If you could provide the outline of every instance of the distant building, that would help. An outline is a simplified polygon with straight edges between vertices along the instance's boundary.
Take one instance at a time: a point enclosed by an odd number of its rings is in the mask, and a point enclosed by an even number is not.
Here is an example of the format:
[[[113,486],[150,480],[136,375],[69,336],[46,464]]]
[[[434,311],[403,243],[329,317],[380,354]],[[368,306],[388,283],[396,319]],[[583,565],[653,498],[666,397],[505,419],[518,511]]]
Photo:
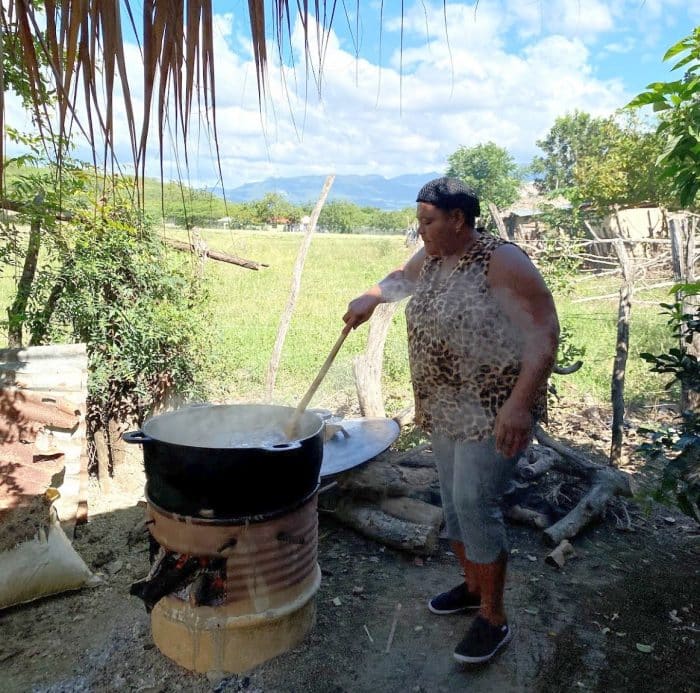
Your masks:
[[[540,236],[540,219],[546,208],[563,209],[571,209],[571,204],[567,199],[561,196],[550,198],[540,194],[533,183],[526,183],[521,186],[519,199],[511,206],[500,212],[510,238],[518,240],[534,240]]]

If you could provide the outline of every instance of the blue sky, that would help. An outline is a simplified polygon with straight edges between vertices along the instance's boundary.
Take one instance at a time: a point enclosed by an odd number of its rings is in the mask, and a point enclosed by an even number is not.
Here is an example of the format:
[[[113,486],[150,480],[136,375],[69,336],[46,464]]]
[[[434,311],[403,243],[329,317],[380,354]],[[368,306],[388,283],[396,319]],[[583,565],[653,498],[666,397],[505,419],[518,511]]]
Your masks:
[[[321,97],[311,88],[306,90],[299,25],[294,27],[284,66],[270,63],[270,87],[262,120],[259,115],[247,33],[246,3],[215,0],[221,67],[217,75],[231,76],[224,96],[219,78],[221,110],[231,117],[220,118],[222,141],[232,144],[222,152],[226,187],[267,177],[327,173],[378,173],[386,176],[444,170],[448,156],[458,148],[490,141],[507,148],[520,164],[529,162],[538,151],[535,142],[546,134],[557,116],[579,109],[601,116],[614,112],[650,82],[675,77],[661,59],[668,47],[700,25],[700,2],[672,0],[480,0],[476,9],[474,3],[448,2],[445,17],[442,1],[404,2],[403,23],[400,16],[401,3],[385,1],[380,45],[379,2],[361,0],[359,21],[339,4],[327,46]],[[208,179],[202,168],[191,172],[194,178]],[[355,0],[346,0],[345,5],[354,12]],[[295,59],[296,71],[290,71],[290,55]]]
[[[248,0],[213,0],[219,141],[225,188],[271,177],[329,174],[377,174],[388,176],[445,170],[447,157],[459,148],[492,141],[508,150],[519,163],[528,163],[538,152],[535,141],[545,136],[557,117],[578,109],[597,115],[610,115],[652,81],[678,78],[661,59],[667,48],[700,25],[700,0],[485,0],[447,3],[447,40],[442,0],[404,0],[402,56],[400,0],[385,0],[380,49],[379,0],[360,0],[360,19],[345,14],[344,5],[354,12],[357,0],[339,0],[335,20],[327,40],[321,96],[305,73],[300,22],[295,22],[282,66],[277,62],[275,47],[270,43],[269,88],[260,113],[247,16]],[[203,131],[188,142],[190,184],[213,187],[218,183],[211,140]],[[165,157],[165,178],[179,178],[175,147]],[[130,160],[125,124],[118,122],[122,163]],[[159,176],[155,131],[147,174]],[[142,88],[138,69],[132,70],[131,90],[137,101]],[[141,60],[135,45],[130,46],[130,65]]]

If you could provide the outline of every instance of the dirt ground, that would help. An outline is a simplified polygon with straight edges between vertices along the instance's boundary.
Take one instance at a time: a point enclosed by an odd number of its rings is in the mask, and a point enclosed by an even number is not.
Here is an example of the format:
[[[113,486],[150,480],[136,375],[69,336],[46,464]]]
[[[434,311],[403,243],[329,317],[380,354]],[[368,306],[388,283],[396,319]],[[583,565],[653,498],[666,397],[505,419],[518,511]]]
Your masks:
[[[456,563],[445,541],[433,558],[419,559],[377,544],[336,523],[330,515],[320,515],[319,563],[324,577],[316,599],[318,621],[302,645],[242,675],[195,674],[182,669],[165,658],[152,643],[148,616],[141,601],[129,595],[130,584],[148,572],[148,546],[143,536],[132,531],[142,518],[140,469],[122,470],[122,480],[108,495],[91,486],[89,524],[79,527],[74,545],[89,566],[104,579],[99,587],[53,597],[0,612],[0,689],[4,692],[136,691],[142,693],[225,691],[292,693],[488,691],[673,691],[678,693],[699,691],[697,666],[700,637],[700,528],[690,519],[667,508],[628,501],[632,531],[619,531],[610,517],[573,540],[577,556],[560,571],[543,562],[549,550],[535,529],[509,525],[511,552],[506,603],[515,638],[489,666],[469,669],[454,662],[451,652],[470,622],[470,616],[437,617],[427,612],[426,599],[459,581]],[[605,413],[594,409],[581,414],[580,408],[551,424],[550,432],[594,456],[602,456],[608,436]],[[647,482],[650,470],[632,461],[628,466],[637,487]],[[629,445],[635,443],[632,424]]]

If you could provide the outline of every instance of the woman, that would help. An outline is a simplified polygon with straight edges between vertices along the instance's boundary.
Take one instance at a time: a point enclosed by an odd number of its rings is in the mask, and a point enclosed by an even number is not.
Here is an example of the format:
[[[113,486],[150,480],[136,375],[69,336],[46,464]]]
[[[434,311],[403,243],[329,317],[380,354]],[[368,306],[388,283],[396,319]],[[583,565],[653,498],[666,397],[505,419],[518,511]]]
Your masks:
[[[435,614],[452,614],[478,608],[478,614],[453,654],[458,661],[469,663],[486,662],[513,637],[504,612],[503,596],[508,550],[500,502],[510,480],[519,454],[530,442],[535,421],[546,414],[546,383],[556,356],[559,328],[553,299],[542,278],[525,253],[515,245],[475,229],[475,221],[481,210],[476,195],[455,178],[440,178],[426,183],[417,196],[417,219],[424,246],[405,264],[350,303],[343,320],[355,328],[370,318],[378,304],[412,296],[406,308],[410,368],[416,407],[416,424],[430,435],[439,475],[447,534],[464,570],[464,583],[431,599],[428,607]]]

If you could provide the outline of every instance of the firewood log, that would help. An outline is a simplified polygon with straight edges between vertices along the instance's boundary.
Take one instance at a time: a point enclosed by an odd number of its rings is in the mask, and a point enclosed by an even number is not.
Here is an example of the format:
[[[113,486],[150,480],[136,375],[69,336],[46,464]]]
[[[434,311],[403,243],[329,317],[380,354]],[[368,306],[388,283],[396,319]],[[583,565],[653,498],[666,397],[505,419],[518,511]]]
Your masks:
[[[561,459],[553,464],[555,470],[581,477],[591,482],[591,488],[566,516],[544,531],[545,540],[552,546],[558,545],[562,540],[576,536],[580,530],[590,522],[603,514],[610,498],[615,495],[632,496],[629,474],[611,466],[607,467],[594,463],[582,454],[551,438],[538,425],[535,435],[539,443],[553,449],[561,455]]]
[[[508,519],[526,525],[533,526],[538,529],[545,529],[550,523],[547,516],[535,510],[518,505],[514,505],[505,509],[504,516]]]
[[[557,545],[555,549],[546,556],[545,562],[558,568],[562,568],[566,562],[567,558],[575,556],[575,552],[573,547],[568,540],[563,540]]]
[[[629,484],[629,479],[618,470],[612,469],[600,468],[593,475],[591,488],[571,511],[563,518],[543,532],[545,539],[550,545],[555,546],[565,539],[575,537],[581,529],[593,520],[603,515],[607,504],[611,497],[618,494],[630,496],[631,492]]]
[[[376,506],[355,503],[350,498],[340,503],[335,512],[335,517],[340,521],[370,538],[388,546],[420,555],[430,555],[435,553],[438,547],[439,529],[440,523],[423,524],[396,517]]]

